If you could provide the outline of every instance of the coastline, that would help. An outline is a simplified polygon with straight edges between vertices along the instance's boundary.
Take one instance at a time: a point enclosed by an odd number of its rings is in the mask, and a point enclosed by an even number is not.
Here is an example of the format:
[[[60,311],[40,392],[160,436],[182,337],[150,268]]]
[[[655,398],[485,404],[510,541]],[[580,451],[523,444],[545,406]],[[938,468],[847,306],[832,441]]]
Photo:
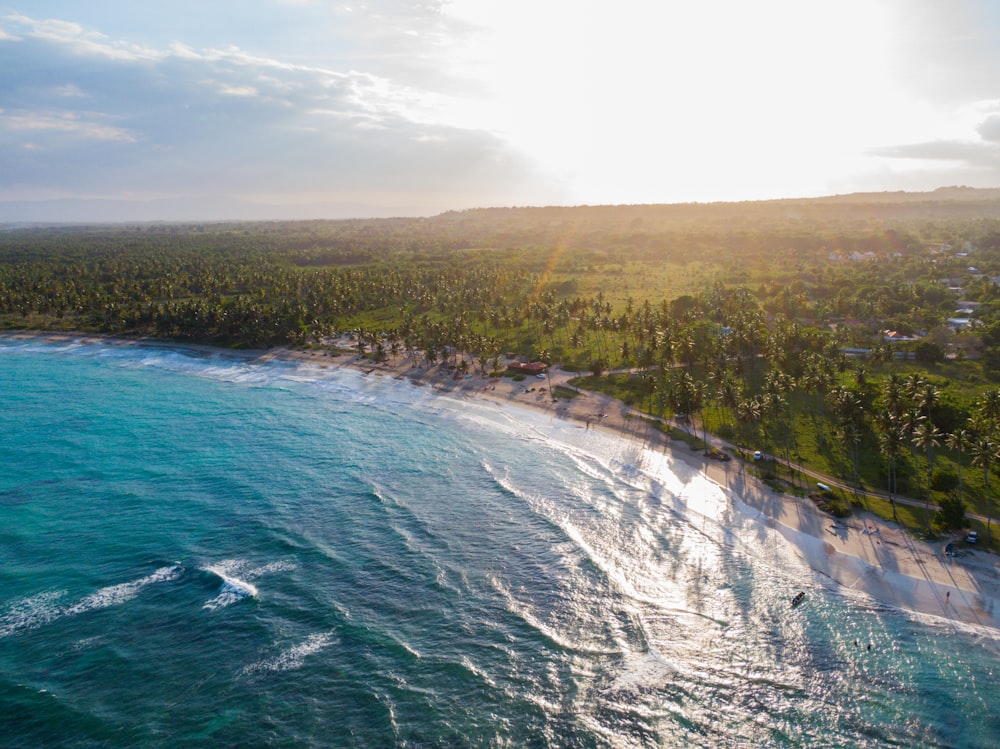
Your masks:
[[[4,331],[0,339],[158,346],[232,356],[251,361],[290,360],[324,368],[350,368],[361,372],[407,380],[453,398],[481,398],[509,407],[532,409],[556,419],[572,421],[584,429],[598,429],[656,450],[669,450],[671,456],[702,472],[725,491],[734,510],[754,522],[762,523],[781,534],[810,567],[844,587],[894,607],[951,622],[988,627],[1000,631],[1000,558],[987,552],[971,551],[964,557],[946,557],[943,541],[935,546],[915,539],[896,525],[863,512],[840,521],[820,511],[810,500],[776,492],[749,474],[741,461],[718,462],[704,457],[637,418],[625,404],[602,394],[584,392],[573,398],[553,401],[548,389],[563,385],[576,374],[553,368],[546,380],[529,377],[522,382],[479,375],[457,375],[442,365],[415,365],[401,357],[396,363],[374,363],[355,354],[331,355],[325,352],[282,348],[236,351],[204,345],[139,338],[106,337],[96,334],[41,331]]]

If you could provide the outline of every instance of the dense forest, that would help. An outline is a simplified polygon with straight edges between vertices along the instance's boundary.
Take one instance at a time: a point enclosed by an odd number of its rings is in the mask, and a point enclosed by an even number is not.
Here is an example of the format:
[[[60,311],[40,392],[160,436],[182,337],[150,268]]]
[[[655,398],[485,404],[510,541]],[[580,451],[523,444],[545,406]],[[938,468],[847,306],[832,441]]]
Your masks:
[[[1000,441],[1000,191],[949,188],[930,193],[896,193],[730,204],[479,209],[422,218],[335,221],[112,226],[9,226],[0,231],[0,329],[71,330],[156,337],[234,347],[309,346],[339,351],[349,330],[353,347],[373,358],[406,356],[465,369],[496,371],[507,353],[591,374],[590,386],[608,389],[651,416],[690,415],[706,428],[739,444],[762,446],[788,463],[805,463],[858,487],[880,487],[889,495],[888,513],[910,512],[904,521],[931,532],[931,513],[898,507],[893,497],[905,494],[942,508],[935,520],[939,527],[961,527],[964,507],[991,520]]]

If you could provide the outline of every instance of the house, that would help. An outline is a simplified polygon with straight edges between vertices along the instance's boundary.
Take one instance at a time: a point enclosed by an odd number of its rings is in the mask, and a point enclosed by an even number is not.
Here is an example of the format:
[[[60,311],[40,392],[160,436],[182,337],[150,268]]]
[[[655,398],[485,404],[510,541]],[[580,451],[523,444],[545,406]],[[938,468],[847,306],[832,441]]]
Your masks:
[[[523,363],[515,361],[510,363],[506,366],[508,372],[518,373],[528,375],[536,375],[544,373],[547,369],[547,365],[542,362]]]
[[[856,358],[867,358],[871,352],[869,348],[847,347],[841,347],[839,350],[845,354],[845,356]]]

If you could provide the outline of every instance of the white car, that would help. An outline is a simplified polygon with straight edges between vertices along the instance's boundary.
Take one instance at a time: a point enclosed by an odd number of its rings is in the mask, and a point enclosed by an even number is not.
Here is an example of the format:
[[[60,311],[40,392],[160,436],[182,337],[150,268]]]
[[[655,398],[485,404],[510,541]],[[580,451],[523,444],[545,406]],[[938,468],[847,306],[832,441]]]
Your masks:
[[[967,543],[974,544],[978,542],[978,531],[971,531],[965,539]]]

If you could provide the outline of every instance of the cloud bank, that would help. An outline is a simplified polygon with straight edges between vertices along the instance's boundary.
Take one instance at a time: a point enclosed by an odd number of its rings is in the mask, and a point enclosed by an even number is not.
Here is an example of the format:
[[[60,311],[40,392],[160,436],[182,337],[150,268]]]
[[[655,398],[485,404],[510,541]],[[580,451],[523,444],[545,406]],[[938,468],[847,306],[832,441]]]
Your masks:
[[[372,73],[330,69],[253,55],[236,47],[195,49],[177,41],[159,49],[113,40],[77,24],[11,15],[1,20],[0,66],[13,74],[0,77],[0,198],[127,197],[150,199],[196,194],[281,204],[304,202],[326,206],[331,216],[341,213],[339,204],[370,206],[371,215],[430,213],[468,204],[508,204],[531,192],[535,176],[525,158],[485,130],[462,129],[428,118],[425,93]]]
[[[620,0],[613,6],[594,0],[368,0],[228,0],[137,3],[122,0],[33,0],[29,10],[0,10],[0,218],[35,217],[253,218],[418,215],[485,205],[678,202],[796,197],[862,190],[929,190],[942,185],[999,186],[1000,179],[1000,7],[991,0],[816,0],[707,0],[703,2]]]

